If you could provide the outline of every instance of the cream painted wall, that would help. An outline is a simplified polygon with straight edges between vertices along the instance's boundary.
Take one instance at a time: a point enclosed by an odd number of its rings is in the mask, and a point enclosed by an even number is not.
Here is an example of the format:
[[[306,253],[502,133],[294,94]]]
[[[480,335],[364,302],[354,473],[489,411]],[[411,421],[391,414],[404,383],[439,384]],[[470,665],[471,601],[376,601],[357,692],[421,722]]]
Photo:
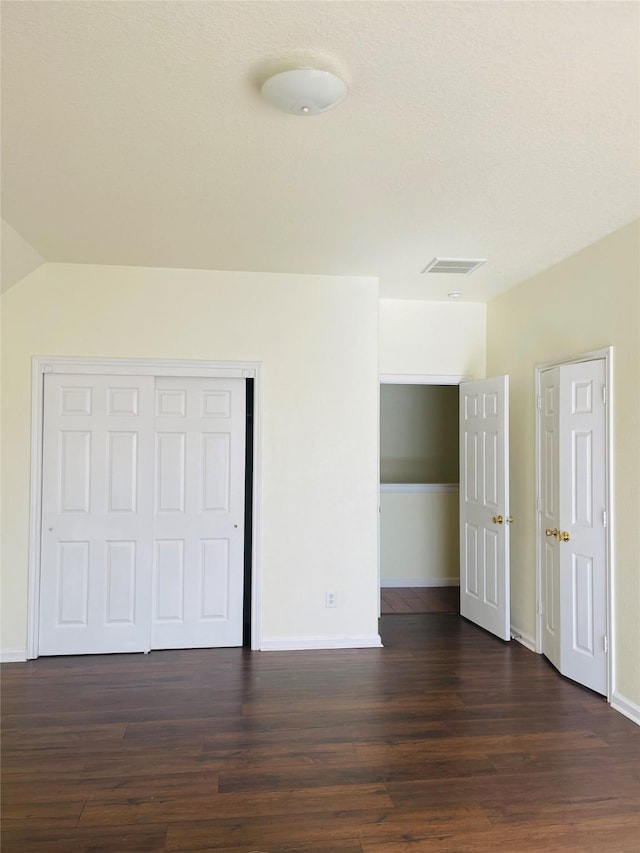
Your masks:
[[[439,585],[444,581],[459,581],[459,505],[457,492],[441,493],[395,493],[383,492],[380,497],[381,507],[380,551],[381,581],[415,581],[417,585]]]
[[[264,641],[298,638],[377,638],[377,586],[378,378],[378,288],[376,279],[46,264],[3,295],[3,475],[2,650],[26,648],[31,358],[33,354],[261,361],[263,365],[262,426],[262,543],[263,565],[262,632]],[[338,591],[338,608],[325,609],[326,589]]]
[[[459,463],[458,438],[458,387],[451,385],[407,385],[388,384],[380,386],[380,483],[457,483]]]
[[[615,619],[613,642],[615,657],[615,692],[640,707],[640,232],[637,222],[614,233],[491,302],[488,307],[487,366],[489,374],[509,373],[511,377],[511,510],[517,521],[512,528],[512,623],[531,637],[535,634],[536,582],[535,559],[535,448],[534,365],[556,360],[610,345],[614,346],[614,383],[612,401],[615,420],[613,481],[614,485],[614,597]]]
[[[486,305],[479,303],[448,303],[382,299],[380,303],[380,341],[379,370],[381,374],[467,375],[477,379],[485,376],[486,336]]]

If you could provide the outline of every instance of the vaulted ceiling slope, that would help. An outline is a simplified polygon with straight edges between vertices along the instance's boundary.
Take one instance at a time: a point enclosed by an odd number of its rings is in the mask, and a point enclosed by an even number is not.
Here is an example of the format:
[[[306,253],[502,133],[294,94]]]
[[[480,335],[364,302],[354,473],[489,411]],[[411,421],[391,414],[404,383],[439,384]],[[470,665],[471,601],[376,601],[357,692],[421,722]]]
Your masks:
[[[442,300],[451,289],[463,290],[465,299],[483,301],[639,217],[639,5],[635,2],[295,2],[110,2],[4,0],[2,4],[3,216],[46,261],[379,276],[382,296]],[[259,84],[268,72],[293,65],[315,65],[339,72],[349,84],[349,97],[332,111],[314,117],[295,117],[277,111],[260,97]],[[486,258],[488,262],[469,278],[419,273],[434,256]]]

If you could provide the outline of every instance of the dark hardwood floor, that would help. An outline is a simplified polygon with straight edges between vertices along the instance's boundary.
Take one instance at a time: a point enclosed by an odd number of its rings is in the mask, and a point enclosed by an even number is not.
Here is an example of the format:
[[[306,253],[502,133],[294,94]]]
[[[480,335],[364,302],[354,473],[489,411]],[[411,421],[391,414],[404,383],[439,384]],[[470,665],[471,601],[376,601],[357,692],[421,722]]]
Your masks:
[[[420,588],[410,587],[400,588],[381,588],[381,615],[416,613],[459,613],[460,592],[458,586],[449,586],[447,587],[430,587]]]
[[[420,853],[425,850],[464,853],[526,853],[544,851],[635,853],[640,849],[640,729],[590,692],[559,677],[547,662],[516,643],[504,644],[452,614],[384,616],[380,626],[386,648],[354,651],[249,653],[240,649],[155,652],[149,655],[54,658],[3,667],[2,852],[7,853],[213,851],[220,853]]]

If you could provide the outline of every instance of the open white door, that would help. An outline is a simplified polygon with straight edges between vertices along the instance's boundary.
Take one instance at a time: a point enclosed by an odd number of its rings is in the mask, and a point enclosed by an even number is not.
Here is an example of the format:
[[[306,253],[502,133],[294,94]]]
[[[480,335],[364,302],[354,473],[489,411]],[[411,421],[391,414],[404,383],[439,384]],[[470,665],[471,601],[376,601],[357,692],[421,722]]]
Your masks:
[[[461,615],[504,640],[510,640],[509,525],[508,404],[508,375],[460,384],[460,605]]]
[[[607,695],[607,593],[606,530],[607,511],[606,494],[606,419],[604,395],[606,368],[604,359],[593,359],[557,366],[543,371],[540,375],[538,477],[540,486],[539,509],[541,517],[539,535],[542,652],[563,674],[603,695]]]

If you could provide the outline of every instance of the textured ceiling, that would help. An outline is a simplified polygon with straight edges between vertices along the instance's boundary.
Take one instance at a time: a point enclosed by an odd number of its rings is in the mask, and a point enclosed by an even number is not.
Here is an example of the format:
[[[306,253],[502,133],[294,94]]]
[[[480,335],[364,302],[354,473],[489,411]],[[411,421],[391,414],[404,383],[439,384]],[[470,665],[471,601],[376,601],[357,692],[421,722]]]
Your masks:
[[[635,2],[298,2],[48,2],[2,2],[3,217],[48,261],[380,276],[382,296],[441,300],[452,289],[463,290],[464,298],[484,301],[639,216],[639,4]],[[305,118],[280,113],[259,97],[259,83],[269,71],[296,64],[319,64],[342,73],[350,88],[349,97],[332,112]],[[434,256],[489,259],[472,277],[418,274]]]

